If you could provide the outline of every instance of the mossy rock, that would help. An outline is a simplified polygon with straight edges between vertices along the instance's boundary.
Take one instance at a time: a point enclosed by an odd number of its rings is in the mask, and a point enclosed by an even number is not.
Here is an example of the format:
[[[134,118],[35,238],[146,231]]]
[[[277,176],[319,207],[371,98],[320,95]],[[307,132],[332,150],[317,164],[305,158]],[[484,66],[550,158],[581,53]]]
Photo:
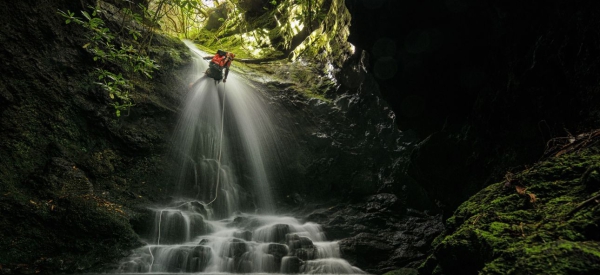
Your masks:
[[[486,274],[596,274],[600,268],[599,257],[600,259],[600,245],[596,242],[575,242],[560,240],[559,241],[531,246],[524,249],[524,257],[516,258],[511,257],[511,254],[507,254],[506,257],[500,257],[485,265],[481,273]]]
[[[420,268],[420,274],[600,274],[600,209],[597,198],[600,189],[600,185],[594,183],[600,156],[600,148],[596,146],[591,148],[545,160],[524,171],[515,175],[510,182],[500,182],[487,187],[462,204],[448,220],[446,234],[437,240],[435,252]]]

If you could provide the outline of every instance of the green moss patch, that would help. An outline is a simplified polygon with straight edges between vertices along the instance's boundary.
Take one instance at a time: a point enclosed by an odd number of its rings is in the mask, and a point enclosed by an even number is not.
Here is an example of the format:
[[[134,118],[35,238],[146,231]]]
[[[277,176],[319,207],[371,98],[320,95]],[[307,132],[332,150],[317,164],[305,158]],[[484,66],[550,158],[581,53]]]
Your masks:
[[[491,185],[478,193],[461,205],[447,222],[447,231],[444,237],[439,239],[434,253],[420,268],[421,274],[600,274],[600,206],[597,200],[590,199],[598,196],[600,187],[594,176],[600,159],[600,150],[598,146],[551,158],[515,175],[509,183],[502,182]]]

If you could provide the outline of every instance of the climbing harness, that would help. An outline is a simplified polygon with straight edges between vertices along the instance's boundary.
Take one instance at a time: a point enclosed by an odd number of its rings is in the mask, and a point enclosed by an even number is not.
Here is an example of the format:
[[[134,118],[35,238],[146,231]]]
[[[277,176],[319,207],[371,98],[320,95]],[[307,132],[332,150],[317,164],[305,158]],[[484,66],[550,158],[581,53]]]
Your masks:
[[[214,57],[209,61],[209,65],[207,70],[205,71],[205,75],[214,79],[216,85],[222,80],[224,80],[223,73],[223,69],[226,69],[225,78],[226,78],[229,71],[229,67],[234,59],[236,55],[234,53],[226,52],[222,50],[218,50]]]

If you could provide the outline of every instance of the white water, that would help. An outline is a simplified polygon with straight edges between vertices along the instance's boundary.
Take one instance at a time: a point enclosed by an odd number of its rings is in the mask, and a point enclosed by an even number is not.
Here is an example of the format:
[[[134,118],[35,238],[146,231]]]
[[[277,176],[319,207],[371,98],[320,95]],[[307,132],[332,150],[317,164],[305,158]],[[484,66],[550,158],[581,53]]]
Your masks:
[[[271,123],[267,108],[259,94],[246,84],[244,79],[230,71],[227,83],[215,84],[214,80],[203,75],[208,63],[200,58],[208,55],[195,48],[192,43],[186,42],[193,54],[195,65],[188,77],[189,83],[194,83],[187,95],[182,113],[174,137],[174,145],[182,162],[178,187],[178,197],[202,201],[208,203],[216,197],[221,199],[215,200],[215,216],[223,218],[241,209],[240,201],[242,193],[251,193],[255,196],[251,202],[260,213],[273,213],[274,207],[271,189],[272,176],[267,172],[274,170],[270,166],[277,161],[278,136]],[[240,187],[240,181],[244,181],[244,189]],[[219,184],[217,189],[217,176]]]
[[[193,84],[188,92],[174,138],[174,146],[181,161],[176,194],[179,199],[166,206],[153,208],[155,215],[153,232],[147,241],[148,245],[137,249],[119,265],[118,273],[264,273],[355,274],[364,273],[341,258],[338,242],[328,242],[320,226],[314,223],[303,223],[292,217],[274,215],[274,206],[271,189],[272,176],[268,172],[273,171],[277,145],[277,136],[259,94],[247,85],[242,78],[230,71],[227,83],[215,84],[214,80],[202,76],[207,64],[200,56],[206,56],[190,43],[186,42],[194,56],[195,64],[188,81]],[[241,210],[248,210],[249,204],[256,214],[243,214]]]

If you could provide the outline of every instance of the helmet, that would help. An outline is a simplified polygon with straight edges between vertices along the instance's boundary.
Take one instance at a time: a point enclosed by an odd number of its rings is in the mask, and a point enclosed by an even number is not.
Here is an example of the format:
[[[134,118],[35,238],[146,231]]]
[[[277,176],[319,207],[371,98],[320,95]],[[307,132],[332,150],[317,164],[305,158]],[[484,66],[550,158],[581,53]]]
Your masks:
[[[227,58],[228,56],[232,61],[235,57],[235,54],[234,53],[228,52],[227,54]]]

